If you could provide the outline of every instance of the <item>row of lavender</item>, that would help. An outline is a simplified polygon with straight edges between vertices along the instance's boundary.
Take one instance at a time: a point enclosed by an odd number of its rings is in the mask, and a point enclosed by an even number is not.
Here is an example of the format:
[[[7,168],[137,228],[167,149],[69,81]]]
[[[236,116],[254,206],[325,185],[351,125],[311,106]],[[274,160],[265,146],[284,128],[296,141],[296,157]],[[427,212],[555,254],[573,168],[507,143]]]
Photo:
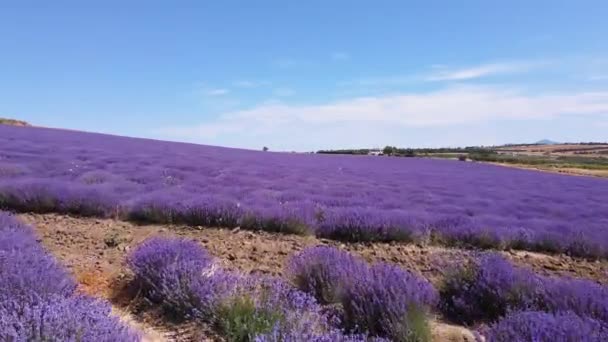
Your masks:
[[[301,233],[310,232],[326,237],[349,240],[404,240],[433,238],[444,243],[497,248],[515,248],[561,252],[588,257],[607,257],[608,250],[608,182],[601,179],[566,176],[514,169],[482,164],[412,158],[384,158],[259,152],[30,127],[13,127],[0,125],[0,207],[25,211],[67,212],[81,215],[112,216],[156,222],[179,222],[193,225],[230,226]]]
[[[492,341],[608,341],[608,288],[588,280],[540,276],[527,269],[513,266],[501,256],[494,254],[488,254],[466,265],[461,266],[448,274],[440,290],[441,301],[440,308],[445,317],[455,322],[468,325],[483,323],[479,331]]]
[[[80,294],[76,291],[76,284],[63,267],[40,246],[30,228],[21,224],[10,215],[0,212],[0,340],[20,342],[31,341],[140,341],[139,334],[126,327],[115,317],[110,315],[111,308],[108,303]]]
[[[438,301],[437,292],[428,282],[395,266],[384,264],[370,266],[359,259],[332,249],[312,249],[293,258],[287,270],[291,282],[281,278],[255,274],[247,275],[222,269],[215,264],[213,258],[195,241],[176,239],[154,238],[146,241],[129,255],[128,264],[135,274],[134,282],[147,299],[164,307],[167,314],[174,318],[199,320],[212,326],[229,341],[241,342],[252,341],[266,342],[335,341],[429,341],[428,312]],[[340,283],[349,272],[352,280],[350,286]]]
[[[315,247],[307,249],[291,258],[286,268],[287,282],[278,278],[229,272],[215,266],[212,258],[195,241],[153,238],[144,243],[131,254],[128,262],[136,277],[135,281],[148,299],[163,306],[168,314],[176,317],[202,320],[210,324],[231,341],[369,341],[373,340],[408,341],[429,341],[431,337],[428,320],[433,311],[457,323],[477,326],[479,337],[483,336],[489,341],[605,341],[608,337],[608,289],[589,281],[564,278],[541,277],[525,269],[514,267],[500,256],[489,254],[449,274],[438,291],[427,281],[394,265],[379,263],[371,265],[348,253],[329,247]]]

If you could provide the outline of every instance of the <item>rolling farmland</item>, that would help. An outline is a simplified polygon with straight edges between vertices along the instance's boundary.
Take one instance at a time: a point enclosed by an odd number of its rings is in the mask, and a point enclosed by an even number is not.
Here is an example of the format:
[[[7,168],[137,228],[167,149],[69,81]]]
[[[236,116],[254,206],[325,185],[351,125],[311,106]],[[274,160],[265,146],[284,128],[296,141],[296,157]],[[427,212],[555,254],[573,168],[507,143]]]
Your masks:
[[[165,142],[49,129],[0,126],[0,205],[8,209],[43,212],[61,212],[82,215],[115,217],[159,223],[184,223],[197,226],[222,226],[305,234],[350,241],[425,241],[429,239],[443,243],[562,252],[589,257],[607,257],[608,251],[608,182],[601,179],[565,176],[479,164],[442,160],[274,153]]]
[[[0,214],[0,340],[75,340],[79,338],[126,341],[360,341],[472,341],[474,332],[490,341],[534,341],[561,336],[568,340],[604,341],[608,336],[608,289],[606,285],[608,249],[608,182],[603,179],[560,175],[456,160],[276,153],[167,142],[53,129],[0,126],[0,209],[23,214]],[[115,314],[115,308],[136,316],[137,324],[189,332],[151,335]],[[446,323],[460,335],[446,335]],[[33,228],[16,219],[34,223]]]

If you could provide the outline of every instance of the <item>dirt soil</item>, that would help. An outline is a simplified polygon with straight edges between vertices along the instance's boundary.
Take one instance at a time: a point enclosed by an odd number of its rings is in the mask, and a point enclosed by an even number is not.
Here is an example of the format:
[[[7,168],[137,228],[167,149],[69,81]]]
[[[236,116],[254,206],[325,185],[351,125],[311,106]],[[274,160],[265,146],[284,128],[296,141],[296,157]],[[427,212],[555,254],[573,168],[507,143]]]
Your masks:
[[[128,281],[131,276],[124,264],[125,255],[138,243],[151,236],[180,236],[197,240],[227,268],[250,273],[258,272],[280,276],[288,257],[308,246],[321,245],[332,245],[360,255],[370,262],[383,261],[395,263],[424,276],[432,282],[438,284],[444,272],[474,256],[478,251],[455,249],[443,247],[396,243],[344,243],[312,237],[256,232],[234,229],[218,229],[165,225],[138,225],[131,223],[106,219],[78,218],[53,214],[19,214],[21,220],[35,227],[42,244],[56,256],[74,275],[81,285],[82,291],[109,299],[114,305],[117,313],[126,320],[143,329],[148,341],[184,341],[217,340],[209,328],[188,324],[172,324],[162,321],[153,310],[142,310],[132,299],[119,291]],[[563,275],[591,279],[608,285],[608,261],[591,261],[571,258],[563,255],[545,255],[537,253],[518,251],[501,252],[515,263],[531,268],[544,275]],[[438,321],[433,323],[434,341],[473,341],[473,336],[464,328],[445,324]]]

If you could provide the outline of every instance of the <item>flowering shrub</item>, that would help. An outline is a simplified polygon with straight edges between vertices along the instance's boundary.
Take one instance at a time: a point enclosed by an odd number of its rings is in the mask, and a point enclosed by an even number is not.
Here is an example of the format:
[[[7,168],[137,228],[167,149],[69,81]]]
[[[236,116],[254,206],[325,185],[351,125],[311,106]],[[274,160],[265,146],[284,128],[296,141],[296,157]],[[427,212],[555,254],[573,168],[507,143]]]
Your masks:
[[[481,330],[481,334],[487,338],[487,341],[496,342],[533,342],[576,341],[599,342],[608,341],[608,326],[596,320],[589,318],[582,318],[571,312],[562,312],[554,314],[551,313],[528,311],[512,313],[491,326]]]
[[[95,300],[89,297],[75,295],[76,284],[65,269],[58,264],[36,241],[35,236],[29,227],[21,224],[10,215],[0,212],[0,340],[9,341],[139,341],[139,334],[123,326],[116,317],[110,316],[110,307],[107,303]]]
[[[510,311],[533,310],[552,312],[570,311],[584,317],[591,317],[608,323],[608,288],[587,280],[580,280],[561,277],[548,277],[540,276],[526,269],[514,266],[502,257],[495,254],[490,254],[481,257],[470,265],[461,268],[446,277],[445,282],[440,291],[441,297],[441,307],[445,315],[452,320],[462,323],[470,324],[480,321],[493,321],[506,314]]]
[[[319,225],[317,234],[320,236],[339,240],[350,241],[407,241],[407,242],[423,240],[427,234],[427,228],[422,220],[416,220],[410,214],[399,211],[392,211],[384,214],[365,208],[351,207],[353,208],[333,208],[323,212],[323,217]]]
[[[297,288],[312,295],[322,304],[336,303],[340,302],[340,296],[353,274],[363,271],[368,266],[365,262],[353,256],[349,253],[330,247],[319,246],[306,249],[290,259],[286,268],[287,277],[294,283]]]
[[[430,341],[430,334],[426,316],[429,310],[437,304],[438,296],[432,285],[423,279],[394,265],[381,263],[376,264],[364,271],[353,275],[342,297],[342,303],[344,311],[344,323],[346,328],[369,334],[373,336],[387,337],[395,341]]]
[[[12,301],[34,303],[53,295],[68,296],[72,294],[76,286],[75,282],[70,278],[66,270],[61,266],[37,244],[36,239],[30,228],[21,224],[10,215],[0,212],[0,302],[8,303]]]
[[[553,312],[566,311],[572,311],[580,316],[594,318],[608,323],[608,287],[586,280],[563,278],[541,277],[540,299],[535,307],[540,310]]]
[[[140,335],[125,326],[117,318],[110,315],[111,309],[108,304],[88,297],[80,296],[67,297],[55,296],[32,305],[21,302],[14,302],[10,305],[0,305],[0,341],[99,341],[105,342],[122,341],[126,342],[133,341],[140,341]]]
[[[209,296],[209,284],[205,283],[210,278],[203,275],[212,268],[212,257],[196,241],[174,238],[150,238],[138,246],[127,258],[127,263],[135,275],[134,281],[139,287],[147,298],[158,303],[162,303],[164,307],[178,316],[190,316],[201,310],[204,305],[200,302]]]
[[[282,341],[282,336],[292,336],[327,332],[330,323],[323,314],[321,308],[313,297],[294,288],[279,278],[252,275],[241,279],[234,292],[223,300],[218,307],[217,313],[216,324],[230,341],[252,341],[259,335],[273,336]]]
[[[446,316],[453,321],[469,324],[482,320],[494,320],[506,314],[509,309],[520,309],[533,306],[537,297],[535,292],[538,287],[537,280],[534,274],[527,270],[514,267],[499,255],[490,254],[482,257],[478,260],[473,261],[472,265],[466,265],[447,275],[443,285],[440,290],[441,300],[440,306]]]
[[[377,337],[372,337],[362,334],[349,335],[337,330],[332,330],[331,332],[320,334],[310,332],[283,334],[272,333],[268,334],[255,336],[255,342],[300,342],[304,341],[311,342],[390,342],[390,340]]]

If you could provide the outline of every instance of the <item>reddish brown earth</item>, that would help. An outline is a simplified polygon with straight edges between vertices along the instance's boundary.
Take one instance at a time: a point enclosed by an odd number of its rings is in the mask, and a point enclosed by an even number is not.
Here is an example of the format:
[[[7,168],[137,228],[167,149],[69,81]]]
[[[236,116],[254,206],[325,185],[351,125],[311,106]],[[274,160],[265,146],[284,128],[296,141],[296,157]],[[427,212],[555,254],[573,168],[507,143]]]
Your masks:
[[[208,328],[185,324],[170,324],[159,319],[153,308],[144,310],[132,294],[127,294],[122,290],[130,275],[124,264],[124,259],[129,250],[145,239],[152,236],[181,236],[197,240],[227,268],[248,272],[259,272],[281,276],[285,262],[290,256],[308,246],[321,245],[332,245],[360,255],[371,262],[378,261],[392,262],[423,275],[435,284],[439,284],[443,272],[471,258],[477,251],[441,247],[394,243],[346,243],[308,237],[239,230],[201,228],[167,225],[136,225],[132,223],[105,219],[80,218],[51,214],[46,215],[20,214],[20,219],[35,227],[43,245],[68,267],[82,286],[82,291],[109,299],[121,314],[147,332],[149,340],[189,341],[198,340],[217,340]],[[532,268],[539,273],[547,275],[563,275],[585,278],[608,284],[608,261],[590,261],[572,258],[562,255],[547,255],[519,251],[501,252],[518,264]],[[463,328],[434,322],[433,329],[436,341],[472,341],[470,334]]]

